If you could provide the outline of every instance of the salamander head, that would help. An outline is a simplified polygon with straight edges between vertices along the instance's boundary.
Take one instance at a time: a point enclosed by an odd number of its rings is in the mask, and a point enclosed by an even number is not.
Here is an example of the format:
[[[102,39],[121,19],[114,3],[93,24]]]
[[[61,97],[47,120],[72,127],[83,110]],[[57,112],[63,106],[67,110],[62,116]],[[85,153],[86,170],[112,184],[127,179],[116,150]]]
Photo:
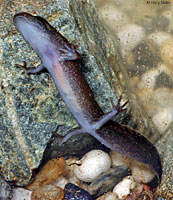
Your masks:
[[[75,60],[80,58],[78,57],[80,57],[78,53],[75,49],[74,45],[70,44],[67,39],[63,37],[60,33],[56,31],[56,29],[49,24],[46,20],[39,16],[32,16],[32,15],[28,13],[22,12],[23,13],[19,13],[14,16],[13,21],[16,27],[26,41],[34,50],[39,56],[40,58],[44,56],[45,50],[46,52],[48,48],[58,56],[60,61],[71,60]]]

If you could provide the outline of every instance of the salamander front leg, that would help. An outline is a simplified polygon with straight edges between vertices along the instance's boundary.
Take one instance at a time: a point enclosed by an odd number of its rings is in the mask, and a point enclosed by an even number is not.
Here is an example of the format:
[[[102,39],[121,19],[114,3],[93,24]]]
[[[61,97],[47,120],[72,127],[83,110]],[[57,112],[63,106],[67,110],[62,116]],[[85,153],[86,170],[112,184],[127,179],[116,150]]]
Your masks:
[[[15,66],[17,66],[23,69],[25,72],[30,73],[37,73],[43,70],[44,68],[43,64],[42,63],[35,68],[29,67],[31,68],[27,68],[26,65],[27,65],[25,61],[23,65],[16,64]]]

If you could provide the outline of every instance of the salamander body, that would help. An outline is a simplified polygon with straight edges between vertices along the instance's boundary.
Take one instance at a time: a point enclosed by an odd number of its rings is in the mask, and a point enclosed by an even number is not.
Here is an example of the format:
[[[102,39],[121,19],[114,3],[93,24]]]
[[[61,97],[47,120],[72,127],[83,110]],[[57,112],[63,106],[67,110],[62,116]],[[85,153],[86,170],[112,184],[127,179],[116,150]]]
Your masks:
[[[73,130],[66,135],[63,140],[62,143],[67,141],[71,136],[78,134],[86,133],[90,134],[106,146],[111,149],[124,155],[141,162],[151,169],[152,169],[156,176],[153,183],[153,187],[157,187],[161,180],[162,170],[160,158],[156,149],[152,143],[142,135],[136,131],[128,127],[111,120],[113,116],[119,113],[122,108],[115,107],[110,113],[104,114],[98,104],[95,100],[91,90],[86,82],[78,64],[75,60],[79,59],[80,56],[73,45],[68,42],[69,41],[59,33],[44,19],[38,16],[33,16],[27,13],[19,13],[14,16],[14,24],[25,40],[33,49],[41,59],[41,63],[36,69],[27,68],[28,73],[36,73],[40,71],[45,67],[51,75],[54,81],[56,86],[67,106],[79,124],[79,128]]]

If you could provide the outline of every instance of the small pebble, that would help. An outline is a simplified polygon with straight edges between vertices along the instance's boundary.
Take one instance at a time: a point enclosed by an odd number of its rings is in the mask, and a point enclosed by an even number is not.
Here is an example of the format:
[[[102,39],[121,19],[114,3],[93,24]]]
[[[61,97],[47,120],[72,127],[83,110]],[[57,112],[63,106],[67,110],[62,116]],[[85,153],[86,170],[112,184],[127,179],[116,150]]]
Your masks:
[[[155,89],[157,89],[163,87],[172,89],[173,87],[173,80],[172,79],[173,77],[170,77],[171,73],[172,74],[171,72],[168,76],[168,73],[167,73],[163,71],[164,72],[159,73],[161,74],[156,78],[156,85]]]
[[[57,179],[58,179],[59,176],[62,175],[65,170],[65,166],[66,166],[64,158],[60,158],[58,159],[53,159],[47,162],[36,176],[34,180],[27,187],[27,189],[32,190],[32,191],[38,189],[38,188],[51,183],[53,181]]]
[[[163,42],[169,39],[171,39],[171,35],[165,32],[153,32],[155,33],[151,33],[148,37],[148,39],[155,43],[155,44],[159,46],[162,45]]]
[[[113,192],[114,193],[118,196],[119,199],[125,199],[131,192],[136,186],[136,184],[132,176],[130,176],[125,178],[122,181],[114,187]]]
[[[31,197],[32,191],[27,190],[23,188],[17,188],[13,189],[14,194],[12,199],[10,200],[31,200]]]
[[[138,162],[134,160],[131,165],[132,177],[133,175],[134,180],[138,182],[139,183],[148,183],[154,178],[155,174],[148,168],[141,163]]]
[[[106,4],[101,6],[98,11],[101,19],[106,26],[115,33],[119,32],[122,27],[123,26],[129,22],[129,20],[125,13],[121,11],[121,9],[120,8],[115,6],[113,3],[107,2]]]
[[[169,39],[171,40],[165,40],[167,41],[163,42],[160,48],[160,55],[164,63],[168,65],[171,65],[172,72],[173,71],[172,67],[173,65],[173,39]]]
[[[75,165],[74,170],[74,172],[78,179],[79,179],[85,182],[90,182],[94,180],[97,177],[104,172],[105,172],[110,168],[111,164],[111,160],[108,154],[103,151],[99,150],[92,150],[83,156],[83,158],[76,164],[79,164],[79,166],[77,165]]]
[[[3,199],[1,200],[6,200],[11,199],[11,198],[13,194],[13,192],[9,184],[4,180],[2,176],[0,176],[0,200]]]
[[[162,134],[164,134],[164,133],[173,121],[173,109],[172,111],[173,104],[173,100],[172,102],[173,96],[173,90],[169,88],[166,88],[162,87],[153,91],[150,98],[152,98],[152,104],[151,102],[149,103],[150,107],[151,108],[149,109],[154,111],[152,116],[151,117],[155,126],[156,126],[157,130]]]
[[[144,38],[145,37],[145,33],[142,27],[138,25],[134,24],[130,24],[126,25],[123,29],[123,30],[118,33],[118,37],[120,41],[121,47],[123,49],[121,49],[123,57],[127,55],[127,53],[140,43]]]
[[[173,121],[173,111],[172,111],[170,107],[170,109],[168,108],[162,108],[158,109],[158,112],[154,115],[152,119],[153,123],[157,129],[161,134],[165,134],[164,133],[168,128]]]
[[[143,185],[142,184],[138,184],[136,188],[135,186],[135,189],[124,199],[127,200],[136,200],[139,195],[143,190]]]
[[[141,88],[139,89],[143,88],[154,89],[156,81],[157,76],[161,73],[160,69],[159,69],[155,68],[157,69],[152,69],[146,72],[142,75],[141,80],[138,85],[138,88]]]
[[[172,102],[173,96],[173,89],[167,88],[161,87],[163,88],[159,88],[155,90],[153,94],[153,98],[157,103],[157,104],[161,105],[158,107],[163,108],[165,108],[163,107],[170,109],[170,111],[173,107],[173,100]]]
[[[94,200],[90,194],[86,191],[83,189],[71,183],[68,183],[65,187],[64,192],[65,190],[64,200]]]
[[[63,200],[64,196],[64,191],[60,188],[56,186],[52,185],[48,184],[50,185],[44,185],[44,186],[39,188],[39,189],[33,191],[31,196],[31,200]]]

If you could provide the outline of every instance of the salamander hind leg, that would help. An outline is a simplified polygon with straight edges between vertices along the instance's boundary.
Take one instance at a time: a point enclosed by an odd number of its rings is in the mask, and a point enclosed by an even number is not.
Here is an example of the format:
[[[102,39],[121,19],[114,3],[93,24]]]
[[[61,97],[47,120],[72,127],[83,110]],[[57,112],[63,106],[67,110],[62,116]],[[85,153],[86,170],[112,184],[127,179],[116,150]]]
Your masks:
[[[78,128],[80,129],[75,129],[71,131],[69,131],[65,137],[64,136],[60,144],[61,145],[67,141],[67,140],[73,136],[84,133],[86,133],[86,131],[82,128]]]

